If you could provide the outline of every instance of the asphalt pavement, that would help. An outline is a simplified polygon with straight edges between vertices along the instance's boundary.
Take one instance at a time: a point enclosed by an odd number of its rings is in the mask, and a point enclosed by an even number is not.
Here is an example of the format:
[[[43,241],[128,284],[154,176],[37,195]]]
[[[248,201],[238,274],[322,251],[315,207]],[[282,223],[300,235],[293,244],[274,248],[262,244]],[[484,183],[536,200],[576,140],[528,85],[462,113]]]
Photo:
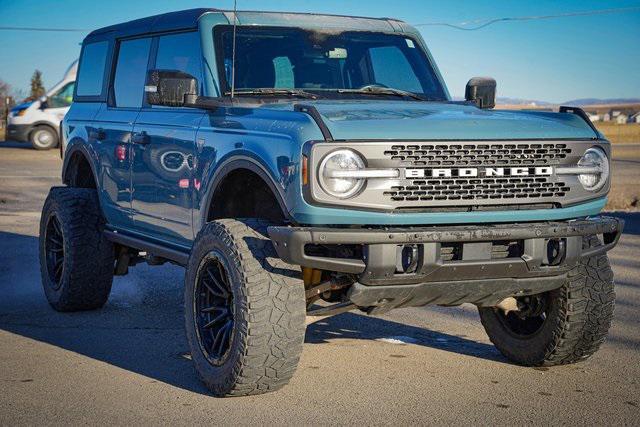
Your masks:
[[[59,185],[61,164],[57,151],[37,152],[22,144],[0,142],[0,425],[157,424],[440,424],[579,424],[640,425],[640,212],[616,212],[628,222],[618,247],[609,253],[616,278],[617,305],[615,319],[607,341],[596,355],[583,363],[551,368],[529,368],[512,365],[491,345],[479,322],[476,310],[471,304],[453,308],[432,307],[401,309],[377,318],[354,312],[309,322],[302,360],[292,382],[279,392],[254,397],[223,399],[212,398],[195,376],[183,330],[182,300],[183,270],[175,266],[136,266],[128,276],[115,278],[111,299],[102,310],[82,313],[57,313],[48,306],[41,288],[37,254],[38,215],[50,186]],[[614,150],[614,186],[639,186],[640,144]]]

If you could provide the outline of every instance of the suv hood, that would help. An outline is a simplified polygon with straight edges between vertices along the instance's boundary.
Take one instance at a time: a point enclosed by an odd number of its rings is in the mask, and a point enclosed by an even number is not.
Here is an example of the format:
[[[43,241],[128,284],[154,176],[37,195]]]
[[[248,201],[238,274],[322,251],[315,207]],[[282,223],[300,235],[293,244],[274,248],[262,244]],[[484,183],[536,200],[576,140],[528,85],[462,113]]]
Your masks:
[[[297,103],[312,105],[316,107],[335,139],[346,140],[371,139],[497,140],[524,139],[592,139],[600,136],[580,117],[571,113],[560,113],[525,111],[484,110],[468,105],[449,103],[398,101],[321,101],[309,102],[305,100]]]

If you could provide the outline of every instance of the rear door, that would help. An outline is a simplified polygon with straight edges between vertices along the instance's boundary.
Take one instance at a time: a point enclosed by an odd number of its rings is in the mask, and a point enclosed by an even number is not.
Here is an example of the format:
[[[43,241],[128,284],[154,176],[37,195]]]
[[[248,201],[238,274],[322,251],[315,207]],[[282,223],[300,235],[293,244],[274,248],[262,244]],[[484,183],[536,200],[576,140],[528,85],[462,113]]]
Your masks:
[[[148,37],[117,41],[115,69],[109,90],[108,102],[99,111],[94,121],[94,131],[92,135],[96,142],[94,145],[101,160],[99,173],[101,182],[102,204],[108,223],[119,228],[132,228],[131,207],[131,167],[132,161],[131,138],[134,124],[142,106],[143,88],[152,39]]]
[[[196,184],[193,180],[193,170],[195,163],[195,135],[204,112],[193,108],[156,106],[144,105],[135,123],[132,148],[133,152],[132,180],[133,192],[132,196],[133,218],[135,228],[153,237],[181,246],[190,246],[193,238],[192,220],[193,190]],[[202,85],[202,66],[199,34],[195,32],[184,32],[157,36],[154,40],[150,68],[182,71],[193,75]]]

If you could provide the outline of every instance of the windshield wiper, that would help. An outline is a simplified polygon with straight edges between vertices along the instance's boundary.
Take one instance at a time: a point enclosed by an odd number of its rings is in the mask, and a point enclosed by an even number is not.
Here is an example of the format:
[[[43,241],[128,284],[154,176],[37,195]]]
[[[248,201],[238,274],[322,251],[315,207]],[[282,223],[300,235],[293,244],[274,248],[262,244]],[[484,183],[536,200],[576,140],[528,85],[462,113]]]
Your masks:
[[[392,95],[406,97],[411,98],[416,100],[425,101],[426,99],[421,96],[415,93],[394,88],[378,86],[376,85],[368,85],[358,89],[337,89],[337,93],[350,93],[374,95]]]
[[[238,90],[234,91],[234,95],[242,96],[253,95],[291,96],[304,98],[315,99],[319,97],[312,93],[297,89],[268,88],[255,88],[257,89]],[[227,91],[224,95],[231,95],[231,91]]]

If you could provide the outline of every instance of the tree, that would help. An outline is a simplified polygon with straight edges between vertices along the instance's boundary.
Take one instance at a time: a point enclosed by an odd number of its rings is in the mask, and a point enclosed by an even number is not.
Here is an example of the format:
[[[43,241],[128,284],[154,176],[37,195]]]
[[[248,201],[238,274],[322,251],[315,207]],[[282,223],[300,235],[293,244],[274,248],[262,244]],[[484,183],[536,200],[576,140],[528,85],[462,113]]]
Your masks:
[[[31,79],[31,87],[30,98],[34,100],[39,98],[45,94],[45,89],[42,80],[42,72],[36,69]]]
[[[6,119],[7,114],[7,110],[12,106],[13,100],[10,95],[11,88],[9,84],[0,79],[0,125],[2,125],[2,121]]]

